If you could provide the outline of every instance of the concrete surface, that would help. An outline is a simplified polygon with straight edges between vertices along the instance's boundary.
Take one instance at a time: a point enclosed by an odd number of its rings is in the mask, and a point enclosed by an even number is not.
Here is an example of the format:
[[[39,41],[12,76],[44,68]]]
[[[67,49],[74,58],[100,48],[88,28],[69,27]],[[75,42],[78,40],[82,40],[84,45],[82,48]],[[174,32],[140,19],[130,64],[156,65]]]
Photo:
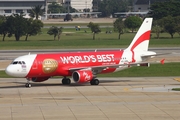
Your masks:
[[[69,86],[65,86],[61,85],[60,79],[51,79],[45,82],[41,83],[32,83],[32,88],[25,88],[24,85],[26,82],[26,80],[22,78],[0,78],[0,120],[60,120],[64,119],[69,120],[180,120],[180,92],[172,91],[171,88],[180,87],[180,83],[173,79],[180,78],[180,77],[149,77],[141,78],[143,77],[127,78],[123,78],[99,78],[100,82],[101,82],[99,86],[92,86],[88,84],[77,84],[73,83]]]

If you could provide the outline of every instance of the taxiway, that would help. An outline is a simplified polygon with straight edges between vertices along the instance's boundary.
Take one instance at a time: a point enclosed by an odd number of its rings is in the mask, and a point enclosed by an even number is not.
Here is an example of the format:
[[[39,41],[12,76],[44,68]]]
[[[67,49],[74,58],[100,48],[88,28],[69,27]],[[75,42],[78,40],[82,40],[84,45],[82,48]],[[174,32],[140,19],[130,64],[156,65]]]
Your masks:
[[[48,81],[41,83],[32,83],[32,88],[24,88],[25,81],[26,82],[24,78],[0,78],[0,119],[3,120],[46,120],[60,120],[64,119],[69,120],[132,120],[180,120],[180,92],[170,90],[174,88],[180,87],[180,83],[174,80],[174,79],[178,77],[124,77],[122,78],[99,78],[100,82],[99,86],[92,86],[88,84],[80,84],[73,83],[69,86],[61,85],[60,79],[51,79]]]

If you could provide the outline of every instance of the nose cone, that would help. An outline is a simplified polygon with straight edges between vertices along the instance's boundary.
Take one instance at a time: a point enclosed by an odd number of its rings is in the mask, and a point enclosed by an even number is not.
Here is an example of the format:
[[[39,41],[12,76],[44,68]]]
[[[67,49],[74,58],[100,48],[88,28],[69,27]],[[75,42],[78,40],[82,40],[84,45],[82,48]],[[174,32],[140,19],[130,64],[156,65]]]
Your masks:
[[[5,71],[6,73],[7,74],[14,77],[25,77],[27,74],[27,72],[22,70],[22,68],[16,65],[15,66],[13,65],[9,65],[6,69]]]

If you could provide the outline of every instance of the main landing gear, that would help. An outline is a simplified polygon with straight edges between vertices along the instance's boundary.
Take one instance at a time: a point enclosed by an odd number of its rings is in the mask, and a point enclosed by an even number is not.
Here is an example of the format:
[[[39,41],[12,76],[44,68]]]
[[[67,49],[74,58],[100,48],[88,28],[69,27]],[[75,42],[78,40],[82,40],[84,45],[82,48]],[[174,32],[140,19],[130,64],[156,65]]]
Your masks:
[[[90,84],[93,85],[98,85],[99,84],[99,80],[98,79],[94,79],[90,81]]]
[[[62,84],[65,85],[70,85],[71,84],[71,80],[68,78],[64,77],[62,80]],[[94,79],[90,81],[90,84],[93,85],[98,85],[99,84],[99,80],[98,79]]]
[[[64,77],[62,80],[62,84],[65,85],[69,85],[71,82],[72,81],[68,78]]]
[[[62,84],[64,85],[68,85],[71,84],[71,80],[68,78],[64,77],[62,80]],[[99,84],[99,80],[98,79],[94,79],[90,81],[90,84],[93,85],[98,85]],[[30,80],[28,79],[27,78],[27,83],[25,85],[26,88],[30,88],[31,86]]]

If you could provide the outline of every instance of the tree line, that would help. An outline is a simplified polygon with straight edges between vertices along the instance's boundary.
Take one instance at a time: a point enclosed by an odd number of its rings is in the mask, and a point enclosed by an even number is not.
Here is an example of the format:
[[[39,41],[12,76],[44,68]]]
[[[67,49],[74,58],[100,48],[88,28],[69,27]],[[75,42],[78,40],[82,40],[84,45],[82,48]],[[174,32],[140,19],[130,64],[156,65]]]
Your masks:
[[[155,3],[151,5],[150,9],[151,9],[147,16],[145,17],[151,17],[155,20],[153,20],[152,31],[153,32],[155,33],[157,38],[159,39],[161,33],[166,32],[170,34],[171,38],[173,38],[174,34],[177,33],[180,35],[180,1],[178,0],[168,0],[164,2],[155,2]],[[125,28],[127,28],[131,30],[132,32],[141,25],[142,21],[143,20],[140,20],[138,16],[130,16],[126,18],[124,22],[122,19],[123,18],[119,18],[113,23],[114,27],[114,30],[118,32],[119,33],[119,37],[118,37],[120,40],[120,36],[124,33]]]
[[[39,20],[38,21],[38,16],[42,13],[41,8],[41,6],[36,6],[32,8],[32,12],[30,14],[31,16],[37,18],[35,19],[32,18],[28,19],[23,17],[23,14],[14,14],[10,16],[4,17],[6,16],[0,16],[0,32],[3,36],[2,40],[4,41],[6,36],[11,37],[14,35],[16,41],[19,41],[21,36],[26,36],[25,39],[26,41],[28,38],[28,36],[35,35],[41,33],[41,28],[43,27],[43,23]],[[151,5],[150,9],[152,10],[148,13],[148,17],[152,17],[154,19],[152,31],[157,34],[157,38],[159,38],[160,34],[160,33],[165,32],[169,33],[173,39],[173,35],[177,32],[180,36],[180,1],[172,0],[168,0],[165,2],[157,2]],[[116,19],[113,23],[114,29],[114,31],[118,32],[118,38],[119,40],[121,36],[124,32],[126,27],[132,31],[132,32],[141,26],[142,20],[140,17],[136,16],[129,16],[124,20],[121,18]],[[62,32],[63,28],[62,27],[58,28],[58,27],[53,26],[46,32],[50,35],[54,35],[54,40],[58,35],[58,40],[60,40],[60,36]],[[90,28],[93,34],[93,39],[95,39],[95,35],[101,32],[99,25],[100,24],[93,23],[91,22],[86,26]],[[111,1],[105,0],[102,1],[106,2],[110,2]],[[112,1],[115,2],[115,0]]]
[[[41,32],[41,28],[43,27],[43,23],[39,20],[31,18],[30,19],[26,18],[23,17],[23,14],[14,14],[10,16],[1,16],[0,19],[0,34],[4,35],[3,36],[2,41],[4,41],[6,36],[11,37],[14,35],[16,41],[19,41],[21,36],[26,36],[25,38],[26,42],[28,40],[28,36],[36,35]]]
[[[168,0],[164,2],[157,2],[151,5],[150,9],[152,10],[148,13],[148,16],[153,18],[154,19],[153,24],[153,32],[155,32],[158,39],[160,37],[160,33],[166,32],[170,34],[171,38],[173,38],[173,37],[176,32],[180,35],[180,5],[180,1],[178,0]]]
[[[42,9],[42,5],[38,5],[31,8],[30,14],[31,18],[24,18],[24,14],[23,13],[17,14],[13,14],[9,16],[0,16],[0,34],[3,35],[2,41],[4,41],[6,36],[11,37],[14,35],[16,41],[19,41],[21,36],[26,36],[25,39],[26,42],[28,38],[28,37],[33,35],[37,35],[37,34],[41,33],[41,29],[43,26],[43,22],[42,24],[41,20],[38,20],[39,16],[43,14]]]

